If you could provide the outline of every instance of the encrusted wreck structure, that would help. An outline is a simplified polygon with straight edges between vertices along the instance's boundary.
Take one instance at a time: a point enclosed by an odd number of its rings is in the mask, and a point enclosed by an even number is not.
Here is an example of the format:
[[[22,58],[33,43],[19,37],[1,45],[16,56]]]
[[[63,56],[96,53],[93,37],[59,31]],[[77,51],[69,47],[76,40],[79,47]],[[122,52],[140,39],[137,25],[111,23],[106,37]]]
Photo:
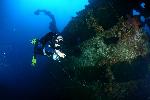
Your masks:
[[[125,16],[127,11],[124,13],[120,13],[124,8],[121,7],[118,11],[118,7],[114,7],[114,4],[119,3],[112,0],[112,3],[108,2],[108,0],[104,1],[96,0],[89,0],[90,4],[83,10],[79,12],[77,17],[73,18],[63,31],[66,42],[66,49],[68,56],[64,62],[63,67],[64,65],[63,71],[66,76],[65,80],[66,82],[65,95],[69,96],[68,98],[72,100],[82,99],[85,100],[128,100],[132,100],[135,98],[139,97],[139,100],[141,100],[139,94],[143,92],[143,97],[145,97],[145,100],[148,100],[150,91],[146,88],[150,88],[149,81],[147,79],[149,76],[149,57],[150,51],[149,44],[149,39],[147,35],[139,25],[137,20],[133,18],[131,20]],[[122,5],[127,2],[118,2]],[[140,89],[144,90],[141,92]]]

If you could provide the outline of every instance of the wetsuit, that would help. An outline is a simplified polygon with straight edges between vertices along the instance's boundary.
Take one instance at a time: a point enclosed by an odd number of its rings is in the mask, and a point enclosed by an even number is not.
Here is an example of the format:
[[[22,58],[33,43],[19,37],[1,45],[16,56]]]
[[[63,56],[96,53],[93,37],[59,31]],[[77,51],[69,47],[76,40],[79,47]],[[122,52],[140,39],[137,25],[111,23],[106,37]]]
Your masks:
[[[38,40],[37,41],[34,47],[34,55],[36,58],[36,55],[45,55],[46,54],[48,56],[52,55],[54,53],[55,49],[59,49],[58,47],[56,48],[55,48],[54,44],[55,46],[55,40],[58,35],[58,34],[51,32],[48,33],[40,39]]]

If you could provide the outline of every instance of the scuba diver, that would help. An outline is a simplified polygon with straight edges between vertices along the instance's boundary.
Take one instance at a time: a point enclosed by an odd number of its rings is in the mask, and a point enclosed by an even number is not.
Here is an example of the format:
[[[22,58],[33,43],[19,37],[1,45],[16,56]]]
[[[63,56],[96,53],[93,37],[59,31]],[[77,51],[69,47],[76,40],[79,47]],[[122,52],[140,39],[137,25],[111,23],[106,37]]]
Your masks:
[[[49,57],[52,57],[52,59],[58,61],[59,63],[61,58],[65,58],[66,55],[62,52],[63,38],[60,34],[59,36],[58,33],[59,33],[56,26],[56,22],[54,17],[51,13],[51,12],[44,10],[37,10],[36,12],[35,10],[35,15],[39,15],[41,11],[42,12],[44,13],[48,16],[53,20],[50,22],[49,30],[50,28],[51,32],[49,32],[44,36],[40,39],[33,39],[31,43],[34,45],[34,54],[32,58],[32,65],[34,66],[36,63],[36,59],[37,55],[41,55]]]

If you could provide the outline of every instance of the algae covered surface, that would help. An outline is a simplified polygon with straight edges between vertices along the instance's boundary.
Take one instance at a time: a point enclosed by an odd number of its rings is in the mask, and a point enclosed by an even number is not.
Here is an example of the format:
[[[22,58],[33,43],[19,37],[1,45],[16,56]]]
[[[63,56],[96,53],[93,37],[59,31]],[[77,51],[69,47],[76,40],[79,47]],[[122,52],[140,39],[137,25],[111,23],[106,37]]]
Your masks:
[[[114,7],[115,1],[111,0],[113,3],[108,2],[108,0],[101,2],[98,0],[89,0],[90,4],[85,7],[85,9],[77,13],[78,16],[73,18],[63,31],[65,35],[66,41],[66,50],[69,55],[64,62],[64,72],[66,76],[65,80],[66,82],[66,87],[64,90],[64,94],[69,96],[68,98],[72,100],[77,100],[81,99],[86,100],[132,100],[136,98],[139,100],[149,100],[150,90],[149,91],[150,85],[149,86],[150,81],[148,80],[149,74],[149,57],[150,49],[149,38],[145,32],[142,28],[138,27],[138,24],[130,23],[129,19],[125,15],[124,13],[119,13],[123,8],[118,10],[118,8]],[[123,5],[125,3],[120,1],[120,5]]]

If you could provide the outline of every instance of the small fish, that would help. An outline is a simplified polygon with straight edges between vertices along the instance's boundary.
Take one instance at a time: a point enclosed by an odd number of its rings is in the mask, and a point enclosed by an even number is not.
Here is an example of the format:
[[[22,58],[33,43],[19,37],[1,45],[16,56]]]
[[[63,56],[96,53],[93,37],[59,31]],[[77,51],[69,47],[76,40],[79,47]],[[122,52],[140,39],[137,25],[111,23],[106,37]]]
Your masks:
[[[144,23],[145,21],[145,17],[144,16],[140,16],[140,21]]]
[[[147,32],[150,36],[150,28],[146,23],[144,27],[145,32]]]
[[[143,2],[139,5],[143,8],[145,8],[145,3]]]
[[[138,10],[133,9],[132,12],[133,16],[137,16],[140,15],[140,12],[136,11]]]

